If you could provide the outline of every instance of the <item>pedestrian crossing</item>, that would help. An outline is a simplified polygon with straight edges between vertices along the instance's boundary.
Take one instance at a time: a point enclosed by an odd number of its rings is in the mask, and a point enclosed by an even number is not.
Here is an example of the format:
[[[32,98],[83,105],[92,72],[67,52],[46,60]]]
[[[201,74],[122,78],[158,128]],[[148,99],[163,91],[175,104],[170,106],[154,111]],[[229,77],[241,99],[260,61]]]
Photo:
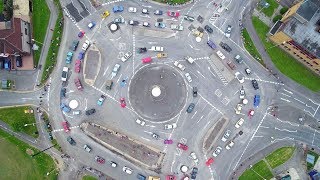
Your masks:
[[[251,80],[261,81],[262,82],[273,84],[280,85],[285,85],[283,83],[279,82],[268,81],[259,79],[245,77],[244,79],[252,81]]]
[[[221,80],[224,86],[225,86],[229,83],[222,74],[217,68],[211,61],[208,61],[212,68],[218,76],[220,80]]]

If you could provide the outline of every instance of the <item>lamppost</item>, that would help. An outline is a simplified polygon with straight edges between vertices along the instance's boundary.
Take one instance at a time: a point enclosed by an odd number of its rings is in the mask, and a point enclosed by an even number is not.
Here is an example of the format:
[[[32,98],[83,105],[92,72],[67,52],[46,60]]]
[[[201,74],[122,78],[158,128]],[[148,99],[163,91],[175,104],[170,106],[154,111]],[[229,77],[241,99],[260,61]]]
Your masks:
[[[266,49],[267,50],[271,49],[280,45],[282,45],[286,44],[286,41],[283,41],[283,42],[275,45]]]
[[[31,39],[32,41],[38,43],[38,44],[42,44],[42,45],[44,44],[40,42],[35,40],[36,39]]]
[[[30,125],[31,125],[35,126],[33,125],[38,124],[41,122],[36,123],[24,124],[24,127],[26,127]]]

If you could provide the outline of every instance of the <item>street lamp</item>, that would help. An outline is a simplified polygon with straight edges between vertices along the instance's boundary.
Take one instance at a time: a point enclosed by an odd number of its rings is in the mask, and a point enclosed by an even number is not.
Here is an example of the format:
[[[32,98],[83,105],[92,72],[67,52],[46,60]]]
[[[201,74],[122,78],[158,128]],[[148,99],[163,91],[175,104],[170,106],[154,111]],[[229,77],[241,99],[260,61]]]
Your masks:
[[[33,126],[36,124],[41,123],[39,122],[37,123],[24,124],[24,127],[26,127],[30,125],[34,125]]]
[[[43,45],[44,44],[40,42],[35,40],[36,39],[31,39],[32,41]]]
[[[282,45],[286,44],[286,41],[283,41],[283,42],[275,45],[266,49],[267,50],[271,49],[280,45]]]

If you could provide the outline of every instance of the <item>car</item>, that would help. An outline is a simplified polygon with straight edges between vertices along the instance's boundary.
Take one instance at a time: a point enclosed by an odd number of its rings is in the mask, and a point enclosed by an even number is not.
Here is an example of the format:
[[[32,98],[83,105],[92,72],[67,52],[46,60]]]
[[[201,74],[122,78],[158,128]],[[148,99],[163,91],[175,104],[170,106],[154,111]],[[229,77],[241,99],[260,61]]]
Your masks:
[[[221,140],[224,142],[226,142],[229,137],[230,137],[231,133],[231,131],[230,130],[226,130]]]
[[[16,56],[16,66],[18,67],[22,67],[22,60],[21,56]],[[1,68],[2,68],[2,67],[1,66]]]
[[[191,174],[191,179],[196,179],[196,177],[198,172],[198,168],[197,167],[193,167]]]
[[[241,114],[241,112],[243,105],[241,104],[237,104],[235,111],[236,114]]]
[[[61,80],[64,82],[66,82],[67,81],[69,68],[67,67],[63,67],[62,76]]]
[[[224,60],[226,58],[222,52],[218,50],[216,53],[221,60]]]
[[[213,33],[213,29],[208,25],[205,25],[204,29],[209,33],[211,33],[209,34]]]
[[[116,76],[119,71],[121,66],[119,65],[121,64],[115,64],[114,68],[113,68],[111,76],[114,77]]]
[[[255,95],[254,98],[254,107],[258,107],[260,103],[260,95]]]
[[[196,29],[194,29],[193,28],[192,33],[195,37],[199,37],[202,38],[203,36],[203,32],[200,31]]]
[[[112,21],[117,24],[121,24],[125,23],[125,19],[120,17],[118,18],[116,18]]]
[[[222,149],[219,145],[214,151],[212,155],[214,156],[212,157],[216,157],[221,153]]]
[[[126,54],[125,53],[123,57],[121,57],[121,61],[124,62],[128,60],[132,55],[132,52],[128,51]]]
[[[158,140],[160,136],[158,134],[154,133],[152,133],[152,137],[157,140]]]
[[[85,144],[83,147],[85,151],[89,152],[90,153],[92,149],[89,145]]]
[[[244,120],[245,119],[241,118],[236,122],[235,126],[236,128],[240,128],[244,122]]]
[[[71,47],[69,48],[73,51],[77,51],[76,50],[79,44],[79,41],[78,40],[74,40],[72,43]]]
[[[236,68],[235,64],[233,62],[229,60],[228,60],[227,64],[230,68],[231,70],[235,70]]]
[[[80,51],[78,55],[78,59],[81,60],[83,60],[85,55],[85,52],[84,51]]]
[[[231,25],[228,25],[225,32],[225,35],[228,39],[231,35],[231,29],[232,29]]]
[[[149,13],[148,9],[144,8],[142,10],[142,14],[149,14]]]
[[[110,161],[111,168],[112,167],[114,168],[117,167],[117,163],[113,161]]]
[[[110,15],[109,11],[106,10],[106,12],[105,10],[101,16],[103,19],[109,16]]]
[[[102,106],[103,102],[105,101],[106,97],[105,95],[101,95],[97,102],[98,105],[101,106]]]
[[[234,141],[231,141],[226,145],[226,149],[229,150],[234,146]]]
[[[243,63],[243,60],[240,55],[236,55],[234,58],[236,61],[237,62],[240,64]]]
[[[81,90],[82,92],[83,88],[82,84],[79,78],[77,76],[74,80],[75,85],[80,92]]]
[[[164,142],[164,144],[172,144],[173,142],[173,140],[169,139],[165,139]]]
[[[209,158],[206,162],[206,164],[205,162],[206,166],[210,166],[214,161],[214,159],[213,158]]]
[[[88,116],[93,114],[97,111],[93,108],[92,109],[86,110],[85,114]]]
[[[208,46],[214,50],[216,49],[216,45],[215,44],[212,40],[208,40],[207,43]]]
[[[125,78],[121,80],[123,81],[120,82],[120,86],[122,87],[126,87],[124,86],[128,83],[127,82],[128,77]]]
[[[130,168],[126,166],[123,167],[123,172],[124,172],[130,175],[131,174],[133,173],[133,170]]]
[[[153,60],[152,59],[151,57],[145,57],[147,58],[143,58],[142,61],[144,63],[149,63]]]
[[[75,146],[76,144],[76,143],[72,137],[68,136],[67,139],[67,141],[71,144],[69,145]]]
[[[249,75],[251,74],[251,70],[248,68],[246,68],[245,71],[246,74]]]
[[[168,56],[168,54],[166,53],[157,53],[157,58],[167,58]]]
[[[88,40],[86,40],[83,45],[82,48],[83,51],[86,51],[90,45],[90,41]]]
[[[111,90],[113,85],[113,81],[111,80],[107,80],[106,83],[106,88],[107,90]]]
[[[163,11],[161,10],[155,10],[154,13],[154,15],[162,15],[163,13]]]
[[[78,34],[78,37],[81,38],[84,36],[85,32],[82,30],[80,30]]]
[[[143,126],[147,123],[145,121],[138,119],[136,119],[136,123],[142,126]]]
[[[161,28],[165,28],[167,26],[162,22],[155,22],[155,27]]]
[[[96,23],[93,21],[89,23],[88,26],[89,29],[93,29],[95,27]]]
[[[140,54],[143,53],[147,52],[147,48],[145,47],[141,48],[138,48],[137,52]]]
[[[64,130],[67,134],[70,130],[69,125],[67,121],[63,121],[62,124]]]
[[[176,176],[172,175],[167,175],[166,178],[166,180],[177,180]]]
[[[115,6],[114,5],[113,10],[114,13],[121,12],[124,10],[123,6]]]
[[[76,73],[80,73],[81,65],[81,61],[80,60],[76,60],[74,68],[76,69],[74,69]]]
[[[194,103],[190,103],[190,104],[187,109],[187,111],[186,109],[187,113],[191,113],[195,107],[195,104]]]
[[[104,164],[105,163],[105,159],[99,156],[95,156],[96,163],[97,162],[100,164]]]
[[[174,30],[183,31],[183,29],[184,29],[182,25],[171,24],[170,26],[171,30]]]
[[[143,175],[138,173],[137,175],[137,179],[140,180],[146,180],[146,176]]]
[[[220,42],[219,44],[222,48],[228,52],[231,52],[232,50],[232,48],[227,44],[223,42]]]
[[[194,162],[196,165],[198,164],[199,160],[196,155],[195,152],[191,152],[189,156]]]
[[[167,15],[171,17],[175,17],[175,18],[179,17],[180,13],[177,11],[178,12],[171,11],[167,11]]]
[[[80,115],[81,113],[81,111],[79,110],[74,110],[73,113],[73,115]]]
[[[255,79],[251,81],[252,83],[253,88],[256,90],[260,89],[259,88],[257,80],[255,80]]]
[[[53,139],[53,137],[51,132],[48,132],[48,138],[51,142]]]
[[[125,98],[123,97],[121,97],[120,100],[120,104],[122,108],[125,108],[126,106]]]
[[[60,93],[60,97],[62,98],[66,97],[66,88],[61,88]]]
[[[189,56],[185,56],[184,59],[191,64],[195,63],[194,62],[194,59],[193,58]]]
[[[143,22],[142,26],[143,25],[145,27],[150,27],[150,23],[146,22]]]
[[[192,81],[192,79],[189,73],[185,73],[185,76],[188,82],[191,83]]]
[[[60,108],[61,108],[63,112],[69,113],[71,110],[71,108],[64,103],[62,103],[60,104]]]
[[[184,144],[180,143],[179,144],[178,142],[177,147],[185,151],[189,150],[188,149],[188,146]]]
[[[180,63],[177,61],[175,61],[174,64],[175,67],[177,67],[182,71],[184,71],[185,70],[185,66]]]
[[[165,130],[168,130],[177,128],[177,124],[175,123],[171,124],[165,124],[164,127]]]
[[[73,53],[69,51],[67,54],[66,60],[66,64],[70,64],[72,60],[73,54]]]
[[[184,15],[184,19],[188,21],[192,22],[196,19],[193,17],[188,15]]]
[[[134,7],[129,7],[128,10],[128,12],[133,13],[137,12],[137,9]]]
[[[239,92],[240,94],[240,99],[244,99],[245,97],[245,91],[243,87],[243,85]]]
[[[152,47],[148,50],[158,52],[163,52],[164,50],[164,48],[160,46],[150,46]]]
[[[128,24],[129,22],[129,25],[136,26],[140,23],[139,22],[135,20],[129,20]]]
[[[248,113],[248,115],[251,119],[254,114],[255,113],[253,109],[250,109]]]
[[[238,83],[242,83],[240,84],[244,83],[244,77],[240,72],[236,72],[235,75],[236,79],[240,82]]]
[[[198,87],[193,87],[193,97],[197,97],[197,93],[198,95],[197,90],[198,92],[197,88]]]

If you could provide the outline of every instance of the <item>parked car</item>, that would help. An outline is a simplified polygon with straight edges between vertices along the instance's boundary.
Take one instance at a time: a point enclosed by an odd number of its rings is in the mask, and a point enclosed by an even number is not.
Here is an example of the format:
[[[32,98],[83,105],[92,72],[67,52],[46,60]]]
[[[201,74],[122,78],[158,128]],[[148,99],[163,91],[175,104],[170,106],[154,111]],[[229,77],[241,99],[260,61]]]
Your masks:
[[[140,180],[146,180],[146,176],[143,175],[138,173],[137,175],[137,179]]]
[[[121,24],[125,23],[125,19],[120,17],[119,18],[115,18],[113,22],[117,24]]]
[[[83,147],[85,151],[89,152],[90,153],[92,149],[89,145],[85,144]]]
[[[96,163],[97,162],[100,164],[104,164],[105,163],[105,159],[99,156],[95,156]]]
[[[252,81],[252,86],[253,86],[255,90],[259,89],[258,83],[257,80],[252,80],[251,83]]]
[[[132,169],[125,166],[123,168],[123,172],[127,173],[127,174],[131,175],[133,171]]]
[[[101,95],[97,102],[98,105],[101,106],[102,106],[103,102],[105,101],[106,97],[105,95]]]
[[[78,55],[78,59],[81,60],[83,60],[85,55],[85,52],[84,51],[80,51]]]
[[[69,51],[67,54],[66,60],[66,64],[70,64],[72,60],[73,54],[73,53]]]
[[[244,122],[244,120],[245,119],[241,118],[236,122],[235,126],[236,128],[240,128]]]
[[[185,76],[188,82],[191,83],[192,81],[192,79],[189,73],[185,73]]]
[[[75,85],[80,92],[81,90],[82,92],[83,88],[82,84],[79,78],[77,76],[74,80]]]
[[[189,150],[188,149],[188,146],[184,144],[180,143],[179,144],[178,142],[177,147],[185,151]]]
[[[231,70],[235,70],[236,68],[236,66],[232,61],[228,60],[227,64],[230,68]]]
[[[231,35],[231,29],[232,29],[231,25],[228,25],[225,32],[225,35],[228,39]]]
[[[216,53],[221,60],[224,60],[226,58],[222,52],[218,50]]]
[[[247,75],[250,75],[251,74],[251,70],[248,68],[246,68],[245,71]]]
[[[239,103],[240,104],[237,104],[235,111],[236,114],[241,114],[241,112],[243,105]]]
[[[206,162],[206,164],[205,162],[206,166],[210,166],[214,161],[214,159],[213,158],[209,158]]]
[[[229,137],[230,137],[231,133],[231,131],[230,130],[226,130],[221,140],[224,142],[226,142]]]
[[[231,141],[226,145],[226,149],[229,150],[234,146],[234,141]]]
[[[154,13],[154,15],[162,15],[163,13],[163,11],[161,10],[155,10]]]
[[[186,109],[187,113],[191,113],[195,107],[195,104],[194,103],[190,103],[190,104],[187,109],[187,111]]]
[[[195,63],[194,62],[194,59],[193,58],[189,56],[185,56],[184,59],[191,64]]]
[[[141,48],[138,48],[137,52],[140,54],[143,53],[147,52],[147,48],[145,47]]]
[[[142,26],[143,25],[145,27],[150,27],[150,23],[146,22],[143,22]]]
[[[173,140],[169,139],[165,139],[164,142],[164,144],[172,144],[173,142]]]
[[[149,63],[153,60],[152,59],[151,57],[145,57],[147,58],[143,58],[142,61],[144,63]]]
[[[182,31],[184,29],[182,25],[171,24],[170,26],[171,30],[175,30]]]
[[[222,149],[219,145],[215,150],[212,155],[214,156],[212,157],[216,157],[221,153]]]
[[[239,92],[240,94],[240,99],[244,99],[245,97],[245,91],[243,87],[243,85]]]
[[[69,48],[73,51],[77,51],[76,50],[79,44],[79,41],[78,40],[74,40],[72,43],[71,47]]]
[[[193,167],[191,174],[191,179],[196,179],[196,177],[198,172],[198,168],[197,167]]]
[[[66,97],[66,88],[61,88],[60,93],[60,97],[62,98]]]
[[[106,83],[106,88],[107,90],[111,90],[113,85],[113,81],[111,80],[107,80]]]
[[[136,26],[140,23],[139,22],[135,20],[129,20],[129,25]]]
[[[192,22],[196,19],[193,17],[188,15],[184,15],[184,19],[188,21]]]
[[[80,60],[76,60],[75,65],[74,69],[75,67],[75,72],[78,73],[80,73],[81,65],[81,61]]]
[[[164,50],[164,48],[160,46],[151,46],[150,50],[149,48],[150,51],[163,52]]]
[[[137,12],[137,9],[134,7],[129,7],[128,10],[128,12],[133,13]]]
[[[212,40],[208,40],[207,43],[208,46],[214,50],[216,49],[216,46]]]
[[[115,64],[114,68],[113,68],[111,76],[114,77],[116,76],[119,71],[121,66],[119,65],[121,64]]]
[[[69,68],[67,67],[63,67],[62,76],[61,80],[64,82],[67,81]]]
[[[128,60],[132,55],[132,52],[128,51],[126,54],[125,53],[123,57],[121,57],[121,61],[124,62]]]
[[[115,6],[114,5],[113,10],[114,13],[121,12],[124,10],[123,6],[121,6],[117,5],[119,6]]]
[[[71,110],[71,108],[67,105],[65,103],[61,103],[60,106],[61,110],[64,112],[69,113]]]
[[[167,11],[167,15],[171,17],[175,17],[175,18],[179,17],[180,14],[177,10],[176,12],[172,11]]]
[[[235,75],[236,79],[240,82],[238,83],[242,83],[240,84],[244,83],[244,77],[240,72],[236,72]]]
[[[143,126],[147,123],[145,121],[138,119],[136,119],[136,123],[142,126]]]
[[[70,144],[71,145],[75,146],[76,144],[76,143],[72,137],[68,136],[67,139],[67,140]]]
[[[80,30],[78,34],[78,37],[81,38],[84,36],[85,32],[82,30]]]
[[[205,25],[204,29],[209,33],[211,33],[209,34],[213,33],[213,29],[208,25]]]
[[[145,8],[142,9],[142,14],[149,14],[149,10]]]
[[[160,136],[158,134],[154,133],[152,133],[152,137],[157,140],[158,140]]]
[[[120,99],[120,104],[122,108],[125,108],[126,106],[125,98],[123,97],[121,98]]]
[[[175,67],[177,67],[182,71],[186,70],[185,69],[185,66],[177,61],[175,61],[174,64]]]
[[[155,27],[161,28],[165,28],[167,26],[162,22],[155,22]]]
[[[197,97],[197,93],[198,95],[197,90],[198,92],[197,88],[198,87],[193,87],[193,97]]]
[[[236,55],[234,59],[237,60],[235,61],[239,63],[239,64],[243,63],[243,60],[240,55]]]
[[[196,155],[195,152],[191,152],[189,156],[194,162],[196,165],[198,164],[199,160]]]
[[[219,44],[222,48],[228,52],[231,52],[232,51],[231,47],[227,44],[223,42],[220,42]]]
[[[86,110],[85,114],[88,116],[93,114],[97,111],[93,108],[92,108],[88,110]]]
[[[63,121],[62,124],[63,128],[66,133],[70,131],[69,125],[67,121]]]
[[[260,103],[260,95],[255,95],[254,98],[254,107],[258,107]]]
[[[88,26],[89,29],[93,29],[95,27],[96,23],[93,21],[89,23]]]
[[[103,19],[109,16],[110,15],[109,11],[106,10],[106,12],[105,10],[101,16]]]
[[[112,167],[114,168],[117,167],[117,163],[113,161],[110,161],[111,168]]]
[[[83,45],[82,48],[83,51],[86,51],[90,45],[90,41],[88,40],[86,40]]]
[[[175,123],[171,124],[165,124],[164,127],[165,130],[168,130],[177,128],[177,124]]]

